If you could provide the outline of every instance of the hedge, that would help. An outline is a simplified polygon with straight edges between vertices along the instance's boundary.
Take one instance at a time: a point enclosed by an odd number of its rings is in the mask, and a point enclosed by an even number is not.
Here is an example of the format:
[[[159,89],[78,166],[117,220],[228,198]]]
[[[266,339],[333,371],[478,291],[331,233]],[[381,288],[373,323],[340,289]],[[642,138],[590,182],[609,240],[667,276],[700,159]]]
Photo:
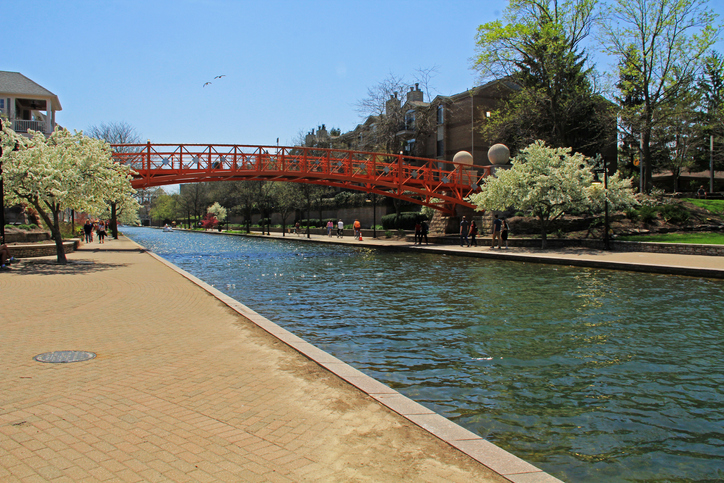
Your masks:
[[[383,229],[388,230],[398,229],[409,230],[414,230],[416,223],[428,219],[425,215],[419,212],[401,212],[398,218],[396,214],[384,215],[381,220]]]

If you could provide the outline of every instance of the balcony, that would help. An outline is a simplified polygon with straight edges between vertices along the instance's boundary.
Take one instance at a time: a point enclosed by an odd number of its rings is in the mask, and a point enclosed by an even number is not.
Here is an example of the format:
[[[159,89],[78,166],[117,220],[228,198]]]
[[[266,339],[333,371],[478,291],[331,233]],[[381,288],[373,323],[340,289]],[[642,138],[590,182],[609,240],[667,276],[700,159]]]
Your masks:
[[[47,128],[47,121],[41,120],[13,120],[12,122],[13,130],[17,133],[26,133],[30,130],[39,131],[48,134],[53,131]]]

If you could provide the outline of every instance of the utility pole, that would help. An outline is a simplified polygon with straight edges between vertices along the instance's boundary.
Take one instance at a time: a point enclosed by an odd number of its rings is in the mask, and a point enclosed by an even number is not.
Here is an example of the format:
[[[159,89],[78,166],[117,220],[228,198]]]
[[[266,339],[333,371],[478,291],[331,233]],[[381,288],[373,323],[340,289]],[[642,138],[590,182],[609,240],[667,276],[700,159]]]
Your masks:
[[[714,141],[714,137],[712,133],[710,136],[710,188],[709,193],[713,193],[714,189],[714,172],[713,155]]]

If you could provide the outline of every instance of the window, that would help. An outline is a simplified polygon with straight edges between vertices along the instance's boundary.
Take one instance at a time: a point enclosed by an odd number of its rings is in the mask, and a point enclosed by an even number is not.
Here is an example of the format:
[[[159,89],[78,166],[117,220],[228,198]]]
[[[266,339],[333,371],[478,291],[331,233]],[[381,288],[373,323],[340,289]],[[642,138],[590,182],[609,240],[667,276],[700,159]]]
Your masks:
[[[407,141],[406,140],[403,150],[405,155],[412,155],[414,154],[415,146],[415,139],[411,139]]]
[[[442,104],[439,104],[437,110],[437,124],[440,125],[444,123],[444,108]]]
[[[415,128],[415,111],[413,110],[408,110],[405,115],[405,120],[404,118],[405,126],[405,130],[414,130]]]
[[[436,152],[436,156],[439,157],[444,157],[445,154],[444,149],[444,141],[442,140],[438,140],[437,143]]]

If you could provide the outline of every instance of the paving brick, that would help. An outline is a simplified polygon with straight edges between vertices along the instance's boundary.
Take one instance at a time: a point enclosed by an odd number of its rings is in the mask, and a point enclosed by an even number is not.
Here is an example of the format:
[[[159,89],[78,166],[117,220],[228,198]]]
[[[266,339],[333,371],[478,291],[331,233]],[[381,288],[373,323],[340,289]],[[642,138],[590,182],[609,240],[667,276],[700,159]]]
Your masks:
[[[123,238],[68,254],[69,264],[61,267],[48,259],[27,260],[0,274],[0,293],[15,304],[0,304],[0,351],[7,363],[0,375],[0,408],[0,470],[0,479],[12,481],[252,481],[395,481],[421,474],[419,467],[431,466],[429,473],[442,482],[444,475],[453,475],[452,481],[505,481],[482,465],[414,425],[266,332],[198,285]],[[50,364],[33,361],[34,355],[57,350],[83,350],[97,353],[96,359],[65,364]],[[359,384],[385,392],[384,387],[348,371]],[[358,461],[371,455],[383,465],[362,465]],[[330,359],[340,371],[349,369]],[[22,318],[18,317],[16,307],[23,306]]]

